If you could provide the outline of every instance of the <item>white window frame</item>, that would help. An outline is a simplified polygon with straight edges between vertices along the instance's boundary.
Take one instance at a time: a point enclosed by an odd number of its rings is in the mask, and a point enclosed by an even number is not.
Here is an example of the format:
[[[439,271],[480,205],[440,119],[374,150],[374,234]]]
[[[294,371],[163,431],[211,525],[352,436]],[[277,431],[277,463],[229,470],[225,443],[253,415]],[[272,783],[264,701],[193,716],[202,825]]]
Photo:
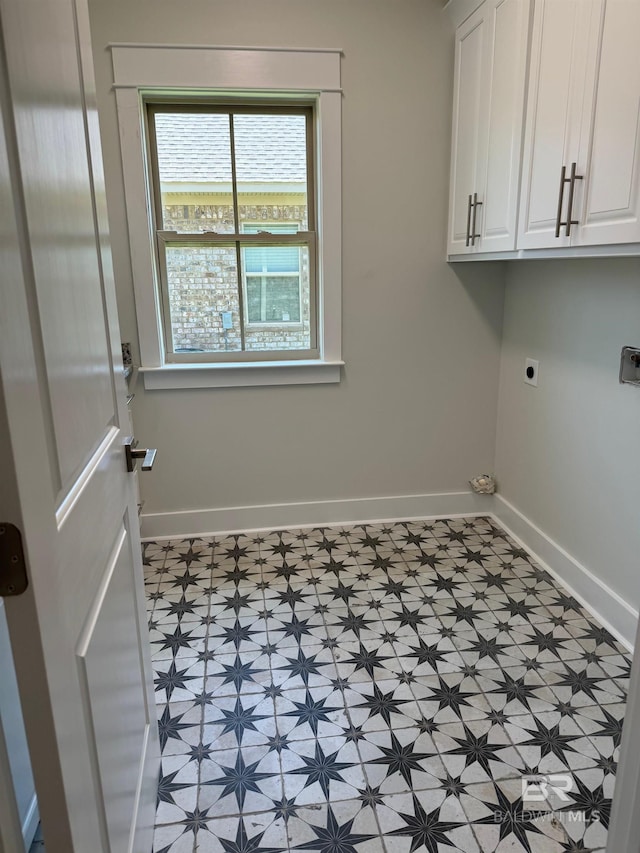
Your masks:
[[[275,48],[254,48],[137,44],[111,44],[111,52],[119,129],[132,269],[143,377],[146,389],[218,387],[339,382],[341,370],[341,267],[342,245],[341,201],[341,124],[340,51]],[[308,100],[314,104],[318,255],[318,359],[290,361],[167,363],[164,354],[162,320],[153,237],[154,224],[151,211],[145,133],[144,98],[160,95],[177,98],[202,94],[220,97]]]

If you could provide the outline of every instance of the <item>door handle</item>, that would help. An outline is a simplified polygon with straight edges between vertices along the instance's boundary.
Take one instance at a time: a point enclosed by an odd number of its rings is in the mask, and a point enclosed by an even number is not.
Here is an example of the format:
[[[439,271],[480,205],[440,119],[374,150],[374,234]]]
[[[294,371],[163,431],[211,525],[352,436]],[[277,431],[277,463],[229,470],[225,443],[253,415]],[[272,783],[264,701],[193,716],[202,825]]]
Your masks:
[[[471,226],[472,204],[472,197],[471,193],[468,197],[467,223],[466,234],[466,247],[470,246],[471,238]]]
[[[472,207],[473,205],[473,212],[471,232],[471,245],[475,247],[475,239],[481,237],[480,233],[476,233],[476,223],[477,207],[482,205],[483,203],[477,200],[477,193],[474,193]]]
[[[157,453],[157,449],[151,448],[137,449],[138,442],[134,437],[130,436],[125,439],[124,443],[127,471],[132,473],[135,469],[136,463],[138,459],[142,459],[141,471],[147,471],[152,470]]]
[[[574,197],[575,181],[584,179],[582,175],[576,175],[577,163],[573,162],[571,166],[571,172],[569,180],[569,192],[567,216],[566,229],[566,237],[570,236],[571,230],[571,225],[579,224],[579,220],[572,220],[572,214]]]
[[[562,215],[562,208],[564,192],[564,184],[570,180],[566,178],[566,167],[563,165],[561,169],[561,174],[560,183],[558,204],[556,222],[555,235],[556,239],[560,237],[560,229],[562,225],[566,224],[561,221]]]
[[[560,237],[560,230],[561,226],[565,226],[565,234],[568,238],[571,233],[571,225],[579,224],[579,220],[572,220],[572,212],[574,199],[575,183],[578,180],[582,180],[584,176],[576,174],[577,166],[577,162],[572,162],[570,176],[566,178],[566,167],[562,165],[561,174],[559,195],[555,234],[556,238]],[[564,190],[564,185],[569,182],[569,194],[567,208],[567,217],[566,221],[562,221],[562,209]]]

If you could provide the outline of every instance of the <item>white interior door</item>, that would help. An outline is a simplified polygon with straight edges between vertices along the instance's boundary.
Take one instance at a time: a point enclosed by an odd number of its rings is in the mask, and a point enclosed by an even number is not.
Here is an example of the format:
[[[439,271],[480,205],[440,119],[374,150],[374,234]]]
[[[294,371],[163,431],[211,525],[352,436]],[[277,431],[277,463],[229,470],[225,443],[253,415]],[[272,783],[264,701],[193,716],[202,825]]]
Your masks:
[[[131,476],[126,470],[122,436],[127,420],[105,209],[86,0],[0,0],[0,92],[2,109],[0,135],[0,243],[2,278],[0,293],[0,434],[7,438],[0,445],[0,519],[21,528],[30,584],[25,594],[4,599],[47,853],[148,853],[151,847],[159,757],[144,606],[139,536]]]

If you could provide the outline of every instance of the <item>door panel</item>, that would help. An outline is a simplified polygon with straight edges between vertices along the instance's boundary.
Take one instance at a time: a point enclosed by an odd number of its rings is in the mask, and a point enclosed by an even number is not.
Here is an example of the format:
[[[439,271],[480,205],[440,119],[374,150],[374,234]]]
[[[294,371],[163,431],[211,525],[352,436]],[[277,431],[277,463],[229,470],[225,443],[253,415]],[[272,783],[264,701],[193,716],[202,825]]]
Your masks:
[[[140,658],[135,593],[129,568],[132,564],[131,541],[123,522],[113,553],[108,561],[94,602],[77,647],[77,654],[84,697],[85,717],[94,734],[96,767],[104,799],[104,809],[101,815],[112,852],[127,850],[135,809],[138,777],[129,768],[141,765],[149,718],[144,692],[141,688],[143,677]]]
[[[490,102],[488,108],[488,138],[485,146],[487,161],[486,187],[483,192],[483,205],[480,211],[482,225],[479,252],[515,250],[517,212],[525,86],[529,9],[529,0],[490,0],[487,4],[487,27],[491,34],[487,46],[491,52],[486,63],[489,69],[487,83],[490,93]]]
[[[637,42],[640,29],[640,4],[626,0],[607,0],[604,22],[594,114],[589,110],[583,128],[582,161],[587,162],[587,152],[591,150],[584,193],[584,203],[581,207],[580,227],[576,229],[573,243],[580,245],[640,242],[640,53]]]
[[[595,61],[598,47],[590,41],[592,15],[601,13],[602,0],[541,0],[535,4],[527,120],[525,138],[518,248],[534,248],[569,245],[570,239],[564,236],[554,237],[559,195],[561,168],[579,160],[580,127],[585,97],[585,81],[588,69]],[[565,184],[563,220],[566,216],[568,188]]]
[[[113,371],[121,359],[109,249],[85,0],[48,0],[0,0],[2,66],[8,70],[0,79],[3,124],[0,139],[0,189],[2,193],[2,269],[13,269],[0,291],[0,407],[8,423],[9,440],[0,449],[0,467],[14,475],[5,517],[22,528],[30,583],[26,594],[5,602],[27,734],[48,853],[150,853],[160,755],[151,692],[151,675],[133,478],[125,469],[122,426],[127,424],[123,371]]]
[[[58,4],[55,22],[47,15],[28,15],[29,6],[18,12],[17,4],[3,3],[3,20],[8,32],[14,30],[20,38],[5,40],[12,91],[16,139],[24,165],[22,187],[31,237],[31,251],[48,382],[61,486],[65,491],[96,444],[96,438],[114,418],[113,395],[96,251],[80,80],[77,63],[72,65],[61,52],[47,51],[41,62],[33,62],[33,55],[25,50],[23,39],[44,41],[49,27],[53,39],[74,27],[71,3]],[[33,110],[28,107],[35,90],[47,108]],[[57,204],[63,196],[73,203]]]
[[[456,33],[455,80],[453,123],[449,236],[448,254],[462,254],[472,251],[472,247],[466,245],[468,205],[468,196],[476,192],[480,194],[483,181],[478,178],[478,144],[482,132],[480,123],[485,115],[482,93],[485,27],[484,10],[482,6]]]

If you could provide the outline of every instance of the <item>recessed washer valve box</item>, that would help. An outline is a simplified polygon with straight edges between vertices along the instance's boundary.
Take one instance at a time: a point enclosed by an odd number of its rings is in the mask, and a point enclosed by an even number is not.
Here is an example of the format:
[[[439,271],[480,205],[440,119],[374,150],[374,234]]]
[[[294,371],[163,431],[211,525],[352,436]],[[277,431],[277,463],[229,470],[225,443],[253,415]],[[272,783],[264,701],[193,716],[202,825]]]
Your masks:
[[[621,357],[619,379],[620,383],[629,384],[640,386],[640,349],[634,347],[626,346],[622,348]]]

